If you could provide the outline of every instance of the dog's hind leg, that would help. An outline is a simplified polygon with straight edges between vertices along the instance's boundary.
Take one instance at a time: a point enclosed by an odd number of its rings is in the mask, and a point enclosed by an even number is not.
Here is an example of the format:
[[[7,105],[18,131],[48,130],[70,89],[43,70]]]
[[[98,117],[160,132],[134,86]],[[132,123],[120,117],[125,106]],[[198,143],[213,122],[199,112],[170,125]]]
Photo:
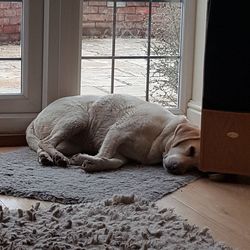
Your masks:
[[[67,117],[64,117],[63,121],[56,124],[50,134],[45,138],[39,142],[38,146],[50,155],[51,159],[52,158],[55,165],[61,166],[65,167],[69,165],[69,159],[62,153],[66,150],[64,150],[60,147],[56,147],[60,145],[70,146],[70,144],[67,144],[68,139],[69,140],[73,137],[86,129],[86,127],[88,123],[88,116],[86,112],[86,115],[82,114],[73,118],[71,116]]]
[[[50,160],[48,162],[52,159],[52,161],[55,165],[60,166],[66,167],[69,163],[69,159],[56,149],[56,146],[63,141],[63,133],[58,132],[54,133],[52,132],[49,136],[44,139],[40,141],[38,145],[42,150],[40,153],[40,155],[39,160],[40,159],[42,164],[47,165],[46,163],[46,159]],[[49,156],[49,157],[46,156],[50,155]],[[45,152],[46,154],[43,153]]]
[[[39,144],[40,140],[35,134],[33,121],[28,127],[26,131],[26,140],[30,148],[37,152],[38,158],[39,163],[40,163],[47,166],[49,165],[53,165],[53,161],[49,154],[40,148],[38,144]]]
[[[53,160],[48,153],[40,148],[39,147],[37,151],[38,157],[38,162],[43,165],[46,166],[52,166],[53,164]]]

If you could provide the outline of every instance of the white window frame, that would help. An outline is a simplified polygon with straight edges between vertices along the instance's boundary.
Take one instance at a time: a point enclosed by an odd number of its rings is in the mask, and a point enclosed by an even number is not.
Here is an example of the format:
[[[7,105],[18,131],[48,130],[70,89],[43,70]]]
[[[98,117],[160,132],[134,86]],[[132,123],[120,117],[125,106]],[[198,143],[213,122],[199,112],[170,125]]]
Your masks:
[[[24,0],[25,4],[23,16],[26,27],[22,51],[23,68],[22,81],[24,82],[22,94],[0,95],[0,137],[12,134],[24,134],[28,125],[46,105],[61,97],[80,93],[80,74],[81,26],[79,21],[81,18],[81,10],[82,0],[76,0],[72,1],[66,0],[38,0],[34,1],[30,0]],[[38,20],[40,26],[37,25]]]
[[[22,54],[21,56],[22,60],[22,94],[0,94],[0,134],[11,133],[21,133],[41,109],[42,69],[42,63],[41,59],[43,56],[42,52],[43,24],[43,0],[38,0],[34,1],[28,0],[23,0],[23,11],[22,16],[23,20],[21,33],[22,39],[21,48]]]

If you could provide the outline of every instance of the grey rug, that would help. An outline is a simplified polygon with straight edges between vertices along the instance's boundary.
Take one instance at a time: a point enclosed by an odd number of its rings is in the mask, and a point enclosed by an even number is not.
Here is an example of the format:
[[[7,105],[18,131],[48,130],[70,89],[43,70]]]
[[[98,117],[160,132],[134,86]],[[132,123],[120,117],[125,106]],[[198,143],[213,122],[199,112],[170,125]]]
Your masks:
[[[93,202],[112,197],[115,194],[133,194],[151,201],[155,201],[163,196],[172,192],[198,178],[198,174],[190,174],[182,176],[175,176],[170,174],[160,166],[143,166],[135,165],[125,166],[115,171],[107,172],[101,172],[89,174],[77,167],[64,168],[60,167],[43,167],[37,161],[36,153],[32,151],[28,147],[17,151],[9,153],[0,154],[0,194],[10,195],[30,198],[67,204],[71,204],[85,202]]]
[[[79,250],[90,249],[96,250],[98,249],[115,250],[122,249],[126,250],[139,249],[143,250],[156,249],[182,250],[186,249],[199,250],[218,250],[222,249],[227,250],[231,249],[222,243],[214,241],[206,228],[201,230],[195,226],[190,225],[184,220],[174,214],[172,210],[168,209],[159,210],[154,204],[144,200],[137,200],[132,196],[120,196],[116,195],[111,199],[96,203],[89,203],[63,206],[53,205],[48,209],[44,210],[40,210],[38,205],[28,211],[2,209],[0,205],[0,249],[52,249],[58,250],[71,249]]]

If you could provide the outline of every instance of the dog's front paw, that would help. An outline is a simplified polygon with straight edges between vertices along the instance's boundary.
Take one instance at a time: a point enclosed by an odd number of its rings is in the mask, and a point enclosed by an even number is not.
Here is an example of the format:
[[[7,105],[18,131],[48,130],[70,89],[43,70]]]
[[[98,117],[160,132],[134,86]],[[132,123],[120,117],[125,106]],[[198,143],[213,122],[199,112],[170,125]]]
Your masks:
[[[91,172],[95,172],[96,170],[95,171],[96,167],[95,165],[92,161],[88,160],[85,160],[82,164],[81,168],[86,172],[91,173]]]
[[[83,164],[82,165],[82,169],[85,171],[90,173],[93,172],[101,171],[106,169],[106,167],[108,159],[104,158],[92,157],[88,157],[88,159],[84,160]]]
[[[70,158],[70,165],[81,166],[82,166],[83,163],[86,158],[85,159],[84,154],[79,153],[74,155]]]
[[[51,157],[50,157],[48,153],[44,152],[41,152],[38,157],[38,159],[39,163],[43,165],[44,166],[51,166],[53,165],[53,161]]]
[[[55,165],[63,167],[67,167],[68,166],[70,162],[69,162],[68,158],[60,154],[55,154],[53,157],[53,161]]]

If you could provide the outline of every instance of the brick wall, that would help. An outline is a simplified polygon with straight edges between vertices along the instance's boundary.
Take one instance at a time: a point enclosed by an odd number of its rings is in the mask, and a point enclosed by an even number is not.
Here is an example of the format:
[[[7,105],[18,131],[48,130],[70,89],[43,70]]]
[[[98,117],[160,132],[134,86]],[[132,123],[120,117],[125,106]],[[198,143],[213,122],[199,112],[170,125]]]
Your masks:
[[[118,36],[125,37],[129,36],[138,37],[145,37],[147,30],[148,4],[143,2],[117,2],[117,18],[116,33]],[[106,1],[83,1],[83,19],[82,30],[83,36],[92,36],[103,37],[111,35],[112,29],[113,9],[112,7],[113,3]],[[153,3],[152,11],[154,15],[157,11],[157,9],[162,5],[159,3]]]
[[[0,42],[8,42],[19,41],[20,39],[20,26],[22,11],[22,4],[20,3],[0,2]]]
[[[112,31],[112,25],[113,13],[112,2],[105,1],[83,0],[83,15],[82,32],[83,36],[100,37],[110,36]],[[118,36],[125,37],[131,36],[136,37],[145,37],[147,30],[148,4],[143,2],[117,2],[117,18],[116,33]],[[20,28],[22,9],[22,4],[20,3],[0,2],[0,42],[12,42],[20,40]],[[153,7],[152,8],[153,14],[157,12],[157,8],[161,7],[161,3],[152,3]]]

